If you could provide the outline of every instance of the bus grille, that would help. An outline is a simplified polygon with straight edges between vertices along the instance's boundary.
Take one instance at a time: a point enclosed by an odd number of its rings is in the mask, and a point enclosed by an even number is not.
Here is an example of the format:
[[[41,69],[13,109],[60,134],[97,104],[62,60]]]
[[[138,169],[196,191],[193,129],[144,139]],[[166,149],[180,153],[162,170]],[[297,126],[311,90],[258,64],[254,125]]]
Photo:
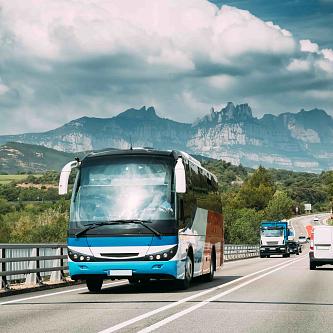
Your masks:
[[[135,257],[139,255],[139,253],[100,253],[101,256],[107,257],[122,258],[131,257]]]

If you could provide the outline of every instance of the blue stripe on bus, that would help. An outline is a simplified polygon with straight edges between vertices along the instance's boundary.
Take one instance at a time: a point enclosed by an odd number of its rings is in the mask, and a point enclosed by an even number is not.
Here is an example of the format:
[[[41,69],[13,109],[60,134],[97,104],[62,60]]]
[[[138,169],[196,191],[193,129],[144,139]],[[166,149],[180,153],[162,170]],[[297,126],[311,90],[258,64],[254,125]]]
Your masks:
[[[68,246],[79,246],[83,247],[92,246],[100,247],[107,246],[151,246],[168,245],[177,244],[177,236],[161,236],[161,238],[157,237],[145,236],[141,236],[137,237],[129,236],[113,237],[81,237],[77,238],[73,237],[68,238]]]
[[[173,276],[175,279],[177,276],[177,261],[137,261],[114,262],[110,263],[104,262],[91,262],[87,263],[71,262],[68,263],[70,276],[81,275],[101,275],[99,274],[107,275],[109,270],[132,270],[134,275],[137,274],[146,274],[150,275],[159,274],[163,274]]]

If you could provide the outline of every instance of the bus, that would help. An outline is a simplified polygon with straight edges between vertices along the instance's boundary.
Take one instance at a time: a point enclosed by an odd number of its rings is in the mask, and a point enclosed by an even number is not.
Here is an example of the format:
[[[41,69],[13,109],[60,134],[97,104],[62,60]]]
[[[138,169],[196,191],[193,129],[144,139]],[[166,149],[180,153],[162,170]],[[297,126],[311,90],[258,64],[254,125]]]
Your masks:
[[[100,292],[104,279],[128,279],[130,283],[139,283],[146,282],[150,279],[174,279],[181,289],[187,289],[194,277],[201,276],[203,280],[211,281],[216,270],[220,269],[223,263],[224,232],[221,200],[218,190],[217,178],[203,167],[200,162],[184,152],[174,150],[167,151],[139,148],[132,148],[127,150],[113,149],[90,153],[81,160],[77,159],[65,165],[61,171],[59,183],[59,195],[68,193],[68,180],[72,169],[78,170],[72,191],[68,235],[68,258],[69,274],[73,280],[85,280],[90,292]]]

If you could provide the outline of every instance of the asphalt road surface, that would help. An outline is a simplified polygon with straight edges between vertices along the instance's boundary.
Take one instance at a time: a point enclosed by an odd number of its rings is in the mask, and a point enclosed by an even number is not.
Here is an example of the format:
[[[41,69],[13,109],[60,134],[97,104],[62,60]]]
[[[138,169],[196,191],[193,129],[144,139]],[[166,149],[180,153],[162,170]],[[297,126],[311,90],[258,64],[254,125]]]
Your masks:
[[[127,281],[105,282],[101,294],[90,294],[83,285],[0,298],[0,332],[81,332],[192,332],[333,332],[333,266],[323,266],[314,271],[309,270],[307,244],[300,256],[293,255],[289,258],[274,257],[262,259],[256,258],[225,263],[223,269],[217,273],[213,282],[207,283],[195,281],[189,290],[183,291],[176,290],[171,282],[154,282],[147,285],[137,286],[129,285]],[[294,228],[298,234],[306,235],[304,226],[313,221],[313,216],[293,219]],[[324,219],[325,215],[320,215],[320,224]]]

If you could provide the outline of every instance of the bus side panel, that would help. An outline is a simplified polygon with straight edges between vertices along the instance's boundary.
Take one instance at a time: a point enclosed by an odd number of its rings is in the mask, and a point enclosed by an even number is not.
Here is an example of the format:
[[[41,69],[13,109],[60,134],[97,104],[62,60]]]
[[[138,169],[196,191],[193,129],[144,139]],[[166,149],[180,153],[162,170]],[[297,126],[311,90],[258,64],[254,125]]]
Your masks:
[[[191,247],[193,249],[194,269],[194,276],[198,276],[202,274],[202,269],[204,254],[206,235],[208,216],[208,210],[200,208],[196,208],[195,211],[194,217],[191,223],[187,229],[179,235],[179,243],[181,250],[181,257],[183,261],[186,259],[187,249]]]
[[[223,262],[223,255],[224,235],[223,222],[223,218],[222,214],[212,211],[208,211],[208,217],[206,234],[206,238],[205,251],[203,261],[203,273],[209,272],[210,267],[210,263],[211,253],[213,246],[215,247],[216,259],[216,269],[218,269],[222,266]]]
[[[197,208],[195,214],[191,227],[187,229],[179,235],[180,261],[183,263],[186,257],[188,248],[192,246],[194,261],[194,276],[198,276],[209,273],[212,248],[215,247],[216,257],[216,269],[220,268],[223,262],[223,221],[222,214],[206,210],[207,209]],[[183,273],[182,264],[180,264],[177,275],[180,277]]]

